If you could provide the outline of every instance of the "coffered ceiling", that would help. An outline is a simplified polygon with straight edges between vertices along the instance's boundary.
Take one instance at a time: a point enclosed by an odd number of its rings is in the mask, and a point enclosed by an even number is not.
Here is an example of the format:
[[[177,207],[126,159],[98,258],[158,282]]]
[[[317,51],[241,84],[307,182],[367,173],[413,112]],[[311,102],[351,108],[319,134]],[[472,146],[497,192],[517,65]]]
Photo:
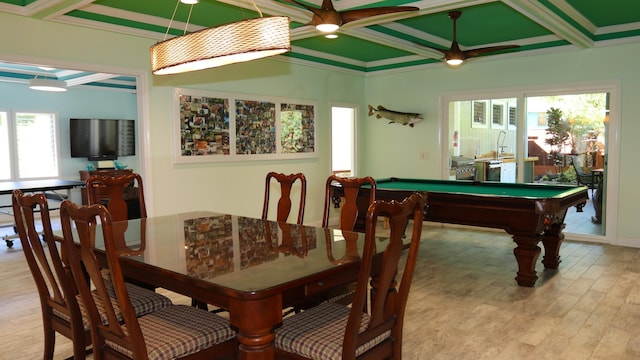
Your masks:
[[[457,39],[462,50],[501,45],[519,45],[519,48],[483,55],[469,61],[484,61],[507,56],[527,56],[538,52],[578,50],[605,45],[640,41],[640,0],[504,0],[500,1],[472,0],[333,0],[337,11],[375,7],[408,5],[419,7],[418,11],[389,14],[360,20],[343,25],[337,32],[338,38],[328,39],[313,27],[304,25],[311,20],[312,12],[282,0],[254,0],[256,5],[250,0],[202,0],[192,8],[172,0],[0,0],[0,11],[38,19],[141,36],[160,41],[166,37],[178,35],[204,28],[259,16],[256,7],[265,15],[285,15],[291,17],[292,51],[280,56],[316,66],[364,74],[398,70],[411,67],[444,66],[442,53],[431,48],[449,49],[452,41],[452,22],[447,15],[449,11],[458,10],[463,13],[457,23]],[[299,0],[310,6],[319,7],[320,0]],[[175,9],[176,13],[167,35],[167,29]]]

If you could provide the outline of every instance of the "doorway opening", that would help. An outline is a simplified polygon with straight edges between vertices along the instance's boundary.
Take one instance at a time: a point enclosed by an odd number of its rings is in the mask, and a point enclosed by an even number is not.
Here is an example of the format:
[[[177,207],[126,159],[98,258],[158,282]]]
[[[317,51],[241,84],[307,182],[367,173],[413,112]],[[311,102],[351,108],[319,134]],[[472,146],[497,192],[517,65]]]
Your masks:
[[[445,125],[447,136],[443,176],[453,180],[494,181],[528,183],[560,183],[589,186],[589,201],[581,213],[573,206],[567,213],[565,233],[599,237],[606,235],[606,228],[607,138],[609,116],[610,90],[591,90],[560,91],[540,91],[530,97],[524,93],[508,93],[487,97],[486,93],[478,97],[470,95],[448,101],[445,115],[449,122]],[[472,175],[466,168],[471,165]]]
[[[356,176],[355,163],[356,165],[356,146],[355,137],[357,108],[355,106],[341,105],[336,105],[331,107],[332,111],[332,123],[331,130],[332,134],[331,141],[332,152],[331,161],[331,166],[332,174],[343,177],[352,177]]]

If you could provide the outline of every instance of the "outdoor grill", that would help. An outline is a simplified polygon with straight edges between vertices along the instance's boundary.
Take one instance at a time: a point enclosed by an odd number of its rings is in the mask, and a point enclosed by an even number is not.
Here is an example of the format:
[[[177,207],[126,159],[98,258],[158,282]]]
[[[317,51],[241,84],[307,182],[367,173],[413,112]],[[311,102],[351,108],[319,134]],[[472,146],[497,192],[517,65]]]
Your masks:
[[[451,159],[451,166],[452,170],[455,170],[456,176],[456,180],[473,180],[475,177],[475,172],[476,168],[474,159],[461,156],[453,156]]]

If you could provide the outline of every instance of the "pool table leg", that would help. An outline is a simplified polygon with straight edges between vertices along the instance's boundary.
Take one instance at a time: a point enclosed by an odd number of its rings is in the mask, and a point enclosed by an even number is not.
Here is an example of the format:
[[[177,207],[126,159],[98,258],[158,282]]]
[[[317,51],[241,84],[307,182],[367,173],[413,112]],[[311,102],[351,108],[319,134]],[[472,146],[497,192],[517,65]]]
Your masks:
[[[514,254],[518,264],[518,271],[515,279],[519,286],[528,287],[533,287],[538,278],[536,274],[535,267],[542,249],[537,245],[542,239],[542,235],[530,236],[532,235],[522,235],[514,234],[513,239],[517,246],[514,250]]]
[[[565,226],[564,223],[557,223],[549,226],[545,232],[542,240],[545,250],[545,254],[542,261],[546,269],[557,269],[561,261],[559,254],[561,244],[564,239],[564,235],[562,232]]]

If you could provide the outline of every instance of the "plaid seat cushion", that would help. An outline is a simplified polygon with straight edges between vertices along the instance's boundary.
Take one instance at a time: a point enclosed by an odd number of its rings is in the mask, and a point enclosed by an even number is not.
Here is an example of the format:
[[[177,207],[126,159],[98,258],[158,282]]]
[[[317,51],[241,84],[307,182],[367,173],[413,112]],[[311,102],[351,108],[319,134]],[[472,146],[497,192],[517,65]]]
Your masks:
[[[155,292],[130,283],[126,283],[126,286],[133,309],[137,316],[141,316],[165,307],[172,305],[171,300],[165,296],[162,295]],[[112,292],[114,288],[107,286],[111,299],[115,299],[115,294]]]
[[[331,302],[325,302],[320,305],[285,319],[281,328],[276,330],[275,343],[276,348],[308,358],[319,360],[341,360],[344,335],[350,310],[347,306]],[[386,339],[391,335],[387,332],[356,349],[356,356],[360,355]],[[365,330],[369,319],[369,315],[365,314],[359,328],[361,332]]]
[[[133,309],[137,316],[141,316],[161,308],[172,305],[172,303],[170,299],[151,290],[129,283],[125,283]],[[101,272],[108,292],[113,304],[116,309],[118,308],[117,303],[115,300],[115,291],[110,276],[109,270],[103,268]]]
[[[139,323],[145,340],[149,359],[166,360],[180,358],[234,338],[236,333],[229,327],[228,320],[218,315],[199,309],[184,305],[173,305],[138,318]],[[128,350],[107,340],[106,344],[116,350],[130,357],[134,355]]]
[[[129,295],[130,301],[136,315],[141,316],[168,306],[173,305],[170,299],[160,294],[133,284],[125,283]],[[111,302],[116,312],[118,320],[122,322],[122,319],[113,288],[109,282],[106,282],[107,290],[111,298]],[[88,317],[82,298],[78,295],[76,296],[83,319],[85,329],[89,328]],[[104,305],[100,299],[94,293],[94,299],[103,323],[107,323],[106,313],[104,309]]]
[[[65,320],[65,321],[70,322],[71,318],[68,313],[64,313],[55,308],[52,309],[54,315]],[[90,328],[86,315],[84,311],[84,306],[82,305],[81,304],[80,309],[81,313],[83,317],[83,326],[84,330],[89,330]],[[80,302],[82,301],[78,295],[77,297],[77,301]]]

